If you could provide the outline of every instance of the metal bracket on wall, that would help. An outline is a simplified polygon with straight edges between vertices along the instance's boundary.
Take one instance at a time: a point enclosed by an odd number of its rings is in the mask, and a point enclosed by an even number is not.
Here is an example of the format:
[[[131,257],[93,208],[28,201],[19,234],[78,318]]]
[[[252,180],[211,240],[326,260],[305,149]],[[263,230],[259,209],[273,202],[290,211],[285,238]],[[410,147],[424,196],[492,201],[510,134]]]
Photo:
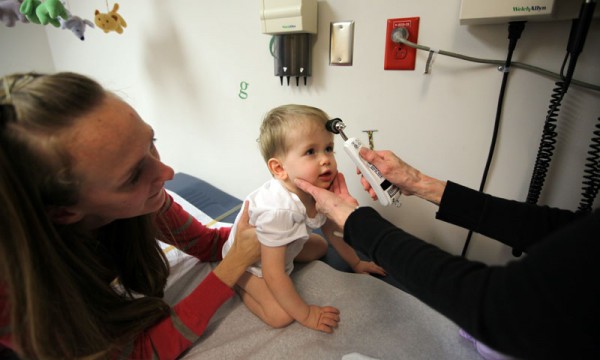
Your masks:
[[[366,132],[368,136],[369,146],[369,147],[372,151],[374,148],[374,140],[373,133],[379,131],[377,130],[363,130],[363,132]]]

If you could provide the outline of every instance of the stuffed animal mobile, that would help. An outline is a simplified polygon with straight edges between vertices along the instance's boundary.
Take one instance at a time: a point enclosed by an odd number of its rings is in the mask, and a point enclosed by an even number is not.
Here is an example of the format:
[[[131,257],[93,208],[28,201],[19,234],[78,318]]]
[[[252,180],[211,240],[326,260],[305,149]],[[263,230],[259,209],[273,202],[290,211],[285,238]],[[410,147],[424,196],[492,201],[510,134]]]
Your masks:
[[[21,14],[25,15],[28,20],[29,21],[33,23],[40,24],[40,21],[36,13],[36,9],[41,3],[41,1],[37,0],[24,0],[20,6],[20,10]]]
[[[106,33],[110,31],[114,31],[120,34],[123,33],[123,28],[128,26],[125,21],[117,12],[119,8],[118,3],[115,3],[112,10],[107,13],[101,13],[97,9],[95,12],[95,24],[100,28]]]
[[[94,23],[89,20],[74,16],[65,8],[63,3],[59,0],[46,0],[43,4],[38,0],[0,0],[0,21],[9,27],[13,27],[17,21],[26,23],[30,22],[29,18],[35,23],[44,25],[50,23],[54,25],[59,24],[62,29],[70,29],[79,39],[84,40],[84,33],[87,26],[94,27]]]
[[[62,29],[68,29],[72,31],[75,36],[81,40],[85,40],[84,35],[86,27],[87,26],[94,28],[94,24],[90,20],[86,19],[82,19],[81,17],[77,16],[71,16],[66,20],[60,20]]]
[[[35,11],[37,16],[40,21],[40,24],[45,25],[49,23],[58,28],[60,25],[59,17],[65,20],[69,18],[66,10],[64,6],[60,0],[46,0],[39,5],[38,5]]]
[[[17,22],[21,22],[25,23],[29,22],[25,16],[20,11],[21,2],[17,0],[8,0],[4,1],[0,1],[0,22],[4,23],[8,27],[13,27]]]

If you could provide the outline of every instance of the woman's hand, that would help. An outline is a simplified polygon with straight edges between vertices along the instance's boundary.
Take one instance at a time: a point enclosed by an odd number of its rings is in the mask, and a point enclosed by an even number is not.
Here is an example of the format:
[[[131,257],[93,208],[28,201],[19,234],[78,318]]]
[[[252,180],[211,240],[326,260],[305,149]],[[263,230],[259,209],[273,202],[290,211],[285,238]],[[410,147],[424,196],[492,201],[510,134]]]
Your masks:
[[[243,208],[241,218],[237,225],[237,230],[235,235],[235,239],[230,249],[219,265],[214,270],[215,275],[229,287],[233,287],[245,271],[247,267],[257,262],[260,258],[260,244],[256,236],[256,232],[254,227],[250,225],[249,221],[248,206],[248,201],[246,201]]]
[[[260,244],[257,238],[255,227],[249,224],[249,202],[245,201],[240,219],[237,225],[237,229],[234,242],[230,251],[234,251],[241,254],[243,259],[244,267],[247,267],[255,263],[260,260],[261,249]]]
[[[339,172],[338,173],[330,186],[329,190],[340,197],[340,199],[356,208],[359,205],[357,200],[350,195],[345,180],[343,173]]]
[[[380,171],[384,178],[400,188],[403,195],[414,195],[412,188],[415,183],[419,181],[419,172],[403,161],[390,151],[374,151],[363,147],[358,151],[361,157],[376,167]],[[375,192],[365,178],[361,176],[361,183],[365,189],[375,201],[377,198]]]
[[[315,199],[317,210],[324,214],[335,223],[342,230],[348,216],[357,208],[358,202],[348,192],[344,177],[339,171],[329,190],[319,188],[303,180],[298,178],[294,180],[295,184],[303,191],[309,194]]]
[[[402,194],[407,196],[416,195],[431,202],[439,205],[446,183],[423,174],[402,160],[390,151],[374,151],[363,147],[359,151],[361,157],[376,167],[381,173],[383,177],[395,185],[401,190]],[[363,187],[370,195],[372,199],[377,200],[377,195],[365,178],[361,176],[361,183]]]

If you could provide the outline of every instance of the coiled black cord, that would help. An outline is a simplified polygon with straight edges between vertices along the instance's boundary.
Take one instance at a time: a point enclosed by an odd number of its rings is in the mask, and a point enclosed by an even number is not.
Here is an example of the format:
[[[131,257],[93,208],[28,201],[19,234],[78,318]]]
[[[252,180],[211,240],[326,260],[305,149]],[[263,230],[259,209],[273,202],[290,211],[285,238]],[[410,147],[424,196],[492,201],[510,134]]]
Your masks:
[[[587,213],[591,212],[594,201],[600,188],[600,116],[597,120],[599,121],[595,126],[597,130],[593,131],[594,137],[593,135],[589,148],[588,155],[583,178],[582,197],[577,212],[583,213]]]
[[[526,201],[529,204],[537,204],[545,179],[555,147],[557,133],[556,132],[556,123],[561,102],[569,87],[573,76],[578,58],[583,49],[587,35],[593,16],[596,0],[584,0],[582,4],[578,18],[573,20],[568,42],[567,47],[567,53],[564,61],[562,65],[560,74],[562,81],[557,82],[551,100],[549,109],[544,126],[542,135]],[[523,253],[521,249],[513,248],[512,254],[518,257]]]
[[[545,179],[555,147],[557,133],[556,132],[556,125],[558,114],[562,100],[570,85],[578,58],[583,49],[587,35],[593,16],[596,0],[584,0],[582,4],[578,18],[573,20],[568,42],[567,47],[567,52],[561,68],[560,74],[562,81],[556,82],[556,86],[553,92],[548,113],[546,118],[533,172],[527,197],[526,202],[530,204],[537,204]],[[519,251],[515,250],[512,252],[518,256]]]
[[[541,193],[552,158],[555,148],[557,133],[557,125],[558,115],[562,101],[569,87],[571,77],[568,75],[566,80],[556,82],[551,97],[549,108],[544,125],[540,142],[529,187],[526,203],[535,205],[538,201]],[[561,78],[566,78],[563,74],[568,59],[570,54],[568,52],[561,68]],[[522,255],[522,249],[513,248],[512,252],[513,256],[518,257]],[[568,74],[572,74],[574,69],[573,58],[571,58]]]
[[[529,204],[537,204],[552,158],[555,147],[557,134],[556,127],[557,120],[562,100],[567,90],[565,83],[561,81],[557,82],[552,94],[549,108],[544,125],[532,176],[526,201]]]

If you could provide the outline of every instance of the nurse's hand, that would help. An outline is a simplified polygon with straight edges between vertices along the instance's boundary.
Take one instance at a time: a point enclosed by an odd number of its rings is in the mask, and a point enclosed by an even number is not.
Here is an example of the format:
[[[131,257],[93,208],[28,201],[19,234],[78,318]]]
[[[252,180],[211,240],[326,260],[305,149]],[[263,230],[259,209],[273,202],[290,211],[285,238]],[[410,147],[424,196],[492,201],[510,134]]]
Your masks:
[[[318,211],[324,214],[335,223],[338,227],[342,229],[349,215],[357,208],[358,202],[349,194],[343,174],[339,172],[328,190],[317,187],[301,179],[295,179],[294,182],[299,188],[312,196],[316,202],[316,207]]]
[[[385,179],[395,185],[401,190],[402,194],[407,196],[414,195],[418,196],[435,204],[439,205],[443,193],[445,189],[446,182],[427,176],[403,161],[392,152],[387,150],[379,151],[374,151],[363,147],[359,151],[360,156],[378,169]],[[361,176],[361,183],[363,187],[370,195],[372,199],[377,200],[377,195],[365,178]]]

